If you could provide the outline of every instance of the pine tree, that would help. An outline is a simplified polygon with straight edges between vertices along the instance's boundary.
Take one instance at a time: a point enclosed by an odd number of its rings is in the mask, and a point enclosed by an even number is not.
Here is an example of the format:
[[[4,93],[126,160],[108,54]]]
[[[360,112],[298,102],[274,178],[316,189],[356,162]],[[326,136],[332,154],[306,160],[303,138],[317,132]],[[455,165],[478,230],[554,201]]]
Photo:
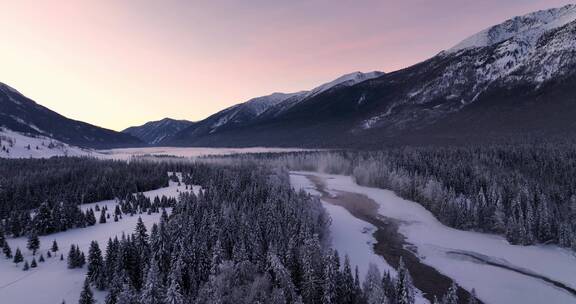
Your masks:
[[[56,241],[57,240],[53,240],[52,246],[51,249],[52,252],[57,252],[59,249],[58,245]]]
[[[387,303],[387,299],[383,288],[381,275],[376,265],[370,263],[363,285],[363,291],[367,304],[376,304]]]
[[[152,261],[147,273],[146,278],[141,294],[140,299],[140,303],[145,304],[163,304],[165,297],[165,293],[162,284],[161,280],[158,266],[156,262]]]
[[[33,256],[33,259],[30,265],[31,268],[36,268],[38,266],[35,258]]]
[[[210,274],[215,276],[219,274],[220,270],[220,263],[221,265],[223,259],[222,256],[223,255],[220,240],[217,240],[212,251],[212,256]]]
[[[34,232],[33,232],[29,235],[27,243],[27,248],[32,251],[33,255],[35,255],[37,250],[40,248],[40,241],[37,234]]]
[[[16,265],[17,264],[24,261],[23,255],[22,254],[19,248],[17,248],[15,253],[14,256],[13,261]]]
[[[169,285],[166,291],[165,302],[167,304],[184,304],[184,297],[182,293],[181,287],[179,283],[179,278],[177,277],[177,273],[174,271],[172,271],[169,280]]]
[[[336,283],[338,270],[337,268],[335,255],[331,252],[326,258],[324,265],[323,281],[322,292],[322,303],[327,304],[335,304],[337,299],[337,293],[336,289],[337,281]]]
[[[472,289],[469,296],[468,303],[469,304],[478,304],[478,301],[476,295],[475,289]]]
[[[104,209],[102,209],[100,216],[99,223],[102,224],[106,223],[106,210]]]
[[[3,247],[3,253],[7,259],[13,258],[12,257],[12,251],[7,241],[5,241]]]
[[[92,241],[90,247],[88,255],[88,271],[87,275],[90,282],[99,290],[104,290],[106,286],[106,276],[104,262],[101,251],[96,241]]]
[[[28,263],[28,261],[26,261],[24,262],[23,271],[28,271],[30,267]]]
[[[41,263],[45,262],[44,256],[41,254],[39,258],[39,262],[41,262]]]
[[[342,270],[342,281],[339,289],[338,296],[339,300],[340,298],[340,303],[354,303],[356,299],[355,295],[354,284],[354,277],[352,274],[352,269],[350,266],[350,259],[347,254],[344,257],[344,267]]]
[[[86,278],[84,282],[83,288],[80,295],[79,304],[95,304],[96,302],[94,298],[93,294],[91,290],[88,278]]]
[[[443,298],[442,300],[442,304],[458,304],[458,301],[457,288],[456,284],[453,282],[450,287],[447,293]]]
[[[3,227],[1,221],[0,223],[0,247],[4,247],[5,242],[6,244],[6,239]]]
[[[137,300],[137,297],[136,293],[131,285],[127,283],[125,283],[121,291],[118,295],[117,299],[116,304],[139,304],[144,303]]]
[[[398,274],[396,280],[396,300],[398,304],[413,304],[415,301],[414,290],[410,274],[404,263],[402,256],[399,263]]]

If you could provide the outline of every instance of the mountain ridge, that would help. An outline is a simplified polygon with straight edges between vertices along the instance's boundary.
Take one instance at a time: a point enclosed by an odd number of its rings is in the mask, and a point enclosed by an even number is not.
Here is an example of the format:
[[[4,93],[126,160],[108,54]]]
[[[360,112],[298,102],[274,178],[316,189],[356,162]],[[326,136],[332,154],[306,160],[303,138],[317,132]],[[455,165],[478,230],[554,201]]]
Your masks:
[[[28,98],[20,92],[4,83],[0,83],[0,126],[18,132],[49,137],[67,144],[83,147],[94,148],[107,148],[137,146],[143,143],[139,140],[129,135],[96,126],[80,121],[68,118],[53,111],[37,103],[33,100]]]

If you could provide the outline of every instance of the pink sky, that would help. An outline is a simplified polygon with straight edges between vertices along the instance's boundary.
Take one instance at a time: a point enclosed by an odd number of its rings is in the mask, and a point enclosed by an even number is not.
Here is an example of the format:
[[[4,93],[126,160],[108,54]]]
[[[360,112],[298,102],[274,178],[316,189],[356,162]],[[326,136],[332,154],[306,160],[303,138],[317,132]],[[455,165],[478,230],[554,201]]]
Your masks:
[[[349,72],[380,70],[389,72],[413,64],[430,57],[476,32],[514,16],[540,9],[562,6],[572,1],[545,0],[428,0],[382,1],[364,0],[223,1],[165,0],[64,0],[40,1],[19,0],[0,3],[0,82],[7,83],[38,102],[66,116],[116,130],[165,117],[194,120],[200,120],[224,108],[251,98],[275,92],[292,92],[310,88]]]

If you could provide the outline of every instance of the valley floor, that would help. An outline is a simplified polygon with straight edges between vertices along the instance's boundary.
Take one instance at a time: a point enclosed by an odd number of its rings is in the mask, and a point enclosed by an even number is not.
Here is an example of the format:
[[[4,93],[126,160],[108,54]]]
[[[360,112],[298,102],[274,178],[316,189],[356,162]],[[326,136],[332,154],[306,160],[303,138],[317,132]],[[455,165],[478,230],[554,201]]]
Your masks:
[[[351,177],[307,172],[292,172],[291,177],[293,185],[296,189],[303,189],[317,195],[320,189],[310,179],[320,179],[325,189],[336,202],[342,193],[360,194],[377,203],[377,212],[384,218],[394,220],[398,225],[398,231],[405,239],[408,250],[413,250],[422,263],[432,267],[442,274],[451,278],[467,291],[475,289],[480,299],[486,303],[576,303],[576,295],[570,291],[576,288],[576,256],[569,251],[553,246],[520,246],[510,245],[504,238],[494,235],[458,230],[444,226],[429,212],[419,204],[399,198],[391,191],[361,186],[357,185]],[[366,242],[366,235],[358,231],[362,224],[348,212],[348,217],[343,215],[344,209],[324,202],[333,219],[333,246],[343,253],[348,253],[353,263],[359,264],[363,270],[368,263],[380,257],[374,257],[374,238]],[[357,231],[358,237],[345,237],[337,235],[343,230]],[[357,255],[359,250],[369,251],[369,259]],[[391,264],[380,258],[379,266]],[[364,226],[374,228],[374,226],[364,222]]]

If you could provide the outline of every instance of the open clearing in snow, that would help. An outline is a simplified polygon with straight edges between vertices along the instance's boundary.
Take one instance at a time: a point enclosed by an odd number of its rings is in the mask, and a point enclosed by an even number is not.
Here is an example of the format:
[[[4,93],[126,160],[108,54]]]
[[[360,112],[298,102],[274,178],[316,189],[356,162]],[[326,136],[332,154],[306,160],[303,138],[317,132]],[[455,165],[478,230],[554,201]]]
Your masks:
[[[76,243],[87,257],[90,241],[96,240],[104,254],[108,238],[120,237],[124,234],[128,234],[133,232],[139,217],[141,217],[149,232],[151,226],[159,221],[161,213],[154,213],[150,215],[144,213],[132,216],[124,214],[122,219],[117,222],[109,220],[104,224],[97,224],[91,227],[72,229],[67,231],[40,237],[41,247],[36,256],[37,261],[40,253],[44,255],[46,262],[38,264],[38,268],[32,268],[28,271],[22,271],[23,262],[17,266],[10,260],[0,256],[0,299],[9,299],[11,303],[33,303],[60,304],[63,300],[67,303],[77,303],[87,271],[87,265],[80,269],[68,269],[66,258],[71,245]],[[142,193],[148,197],[153,198],[157,196],[177,197],[181,192],[188,191],[183,184],[179,186],[174,182],[170,181],[170,185],[167,187],[149,191]],[[7,240],[14,254],[16,248],[20,248],[26,260],[30,263],[32,259],[32,254],[26,247],[27,240],[25,236]],[[80,206],[84,210],[93,207],[97,204],[101,207],[106,206],[112,211],[116,203],[113,199]],[[60,250],[51,258],[47,258],[46,253],[50,249],[53,240],[57,241]],[[106,292],[100,292],[92,288],[98,303],[104,303]],[[64,254],[64,260],[60,261],[60,254]],[[195,186],[194,191],[198,190]]]

